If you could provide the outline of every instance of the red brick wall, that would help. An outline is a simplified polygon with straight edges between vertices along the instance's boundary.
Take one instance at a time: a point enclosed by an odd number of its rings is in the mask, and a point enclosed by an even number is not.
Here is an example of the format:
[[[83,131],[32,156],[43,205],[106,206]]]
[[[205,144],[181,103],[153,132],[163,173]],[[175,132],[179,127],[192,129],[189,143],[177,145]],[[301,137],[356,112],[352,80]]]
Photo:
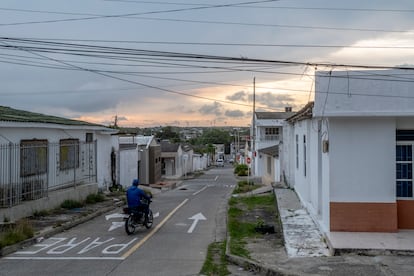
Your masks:
[[[398,228],[403,229],[414,229],[414,200],[397,200],[398,216]]]
[[[330,202],[330,231],[362,232],[398,232],[397,213],[397,203],[366,203],[344,202]]]

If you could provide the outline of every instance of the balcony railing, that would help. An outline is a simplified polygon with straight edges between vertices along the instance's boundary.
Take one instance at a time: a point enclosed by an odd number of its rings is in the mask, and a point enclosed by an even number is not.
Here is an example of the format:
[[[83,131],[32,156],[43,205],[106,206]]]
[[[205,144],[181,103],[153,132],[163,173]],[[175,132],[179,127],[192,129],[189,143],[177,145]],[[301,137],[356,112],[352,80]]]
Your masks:
[[[266,135],[258,137],[258,141],[260,142],[275,141],[279,141],[281,137],[279,136],[281,135]]]

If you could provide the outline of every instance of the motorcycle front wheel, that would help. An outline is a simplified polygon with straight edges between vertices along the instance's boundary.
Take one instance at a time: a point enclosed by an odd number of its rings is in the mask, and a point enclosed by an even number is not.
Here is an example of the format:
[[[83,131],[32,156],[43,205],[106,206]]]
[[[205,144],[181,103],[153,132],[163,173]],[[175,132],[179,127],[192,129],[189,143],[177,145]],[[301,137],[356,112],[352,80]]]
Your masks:
[[[145,227],[148,229],[152,227],[153,223],[153,215],[152,210],[149,210],[148,215],[148,219],[147,217],[144,223]]]
[[[134,222],[133,215],[130,215],[125,222],[125,230],[128,235],[130,235],[134,233],[135,231],[135,226]]]

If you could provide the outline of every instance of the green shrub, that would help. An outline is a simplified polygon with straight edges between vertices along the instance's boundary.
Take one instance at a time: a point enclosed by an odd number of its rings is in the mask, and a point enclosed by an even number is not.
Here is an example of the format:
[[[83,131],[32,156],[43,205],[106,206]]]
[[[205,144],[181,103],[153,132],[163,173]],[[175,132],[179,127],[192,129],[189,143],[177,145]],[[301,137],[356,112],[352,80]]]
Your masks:
[[[251,191],[260,187],[262,186],[260,185],[258,185],[253,182],[254,181],[250,181],[242,180],[244,181],[239,181],[236,187],[233,192],[235,194],[241,193],[245,193]]]
[[[98,193],[96,194],[89,194],[87,197],[85,202],[88,204],[93,204],[98,202],[102,202],[105,201],[105,197],[102,193]]]
[[[79,208],[83,207],[83,204],[81,202],[74,200],[69,199],[67,200],[66,200],[62,203],[60,207],[66,209],[70,209]]]
[[[238,164],[234,169],[234,173],[239,176],[247,176],[248,174],[248,166],[245,164]]]

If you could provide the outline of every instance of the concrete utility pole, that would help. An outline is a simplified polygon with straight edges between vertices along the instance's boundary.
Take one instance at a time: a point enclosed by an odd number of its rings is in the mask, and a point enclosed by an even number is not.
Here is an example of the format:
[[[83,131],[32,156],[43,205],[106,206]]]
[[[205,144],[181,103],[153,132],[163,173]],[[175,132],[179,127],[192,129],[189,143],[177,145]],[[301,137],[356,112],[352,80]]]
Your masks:
[[[252,165],[252,172],[253,176],[255,173],[255,169],[254,171],[255,165],[255,78],[254,76],[253,83],[253,111],[252,130],[251,144],[252,158],[251,163]]]

